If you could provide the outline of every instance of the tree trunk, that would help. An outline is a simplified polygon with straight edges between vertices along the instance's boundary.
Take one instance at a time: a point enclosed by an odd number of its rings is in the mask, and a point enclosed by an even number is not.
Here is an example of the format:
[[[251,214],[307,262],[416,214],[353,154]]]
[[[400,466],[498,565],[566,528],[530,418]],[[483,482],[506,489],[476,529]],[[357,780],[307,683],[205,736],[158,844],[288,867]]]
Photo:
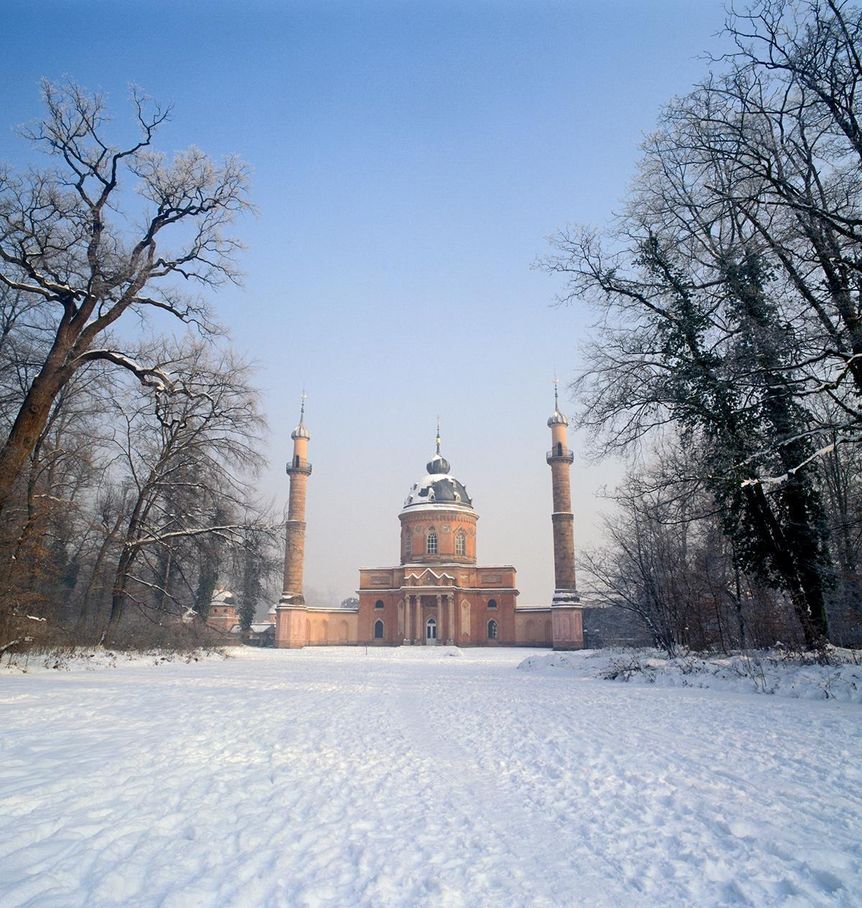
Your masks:
[[[123,614],[127,592],[128,575],[134,558],[134,550],[126,543],[120,557],[117,568],[112,593],[111,609],[108,623],[108,627],[115,627],[119,622]]]
[[[32,453],[48,423],[53,404],[63,384],[72,375],[72,370],[60,366],[65,353],[57,341],[38,376],[34,380],[25,397],[8,437],[0,450],[0,516],[7,503],[25,464]]]

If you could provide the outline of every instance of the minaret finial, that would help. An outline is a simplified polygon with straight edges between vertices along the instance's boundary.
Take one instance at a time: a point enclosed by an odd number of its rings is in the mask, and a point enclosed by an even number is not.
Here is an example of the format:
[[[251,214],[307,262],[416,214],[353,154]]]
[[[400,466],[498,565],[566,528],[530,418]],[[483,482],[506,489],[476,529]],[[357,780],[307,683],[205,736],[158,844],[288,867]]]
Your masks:
[[[295,440],[299,438],[308,439],[310,438],[310,434],[304,424],[304,418],[305,402],[307,398],[307,395],[304,388],[301,395],[301,404],[299,420],[297,425],[291,434],[291,438]]]
[[[441,447],[440,426],[440,418],[438,414],[437,419],[436,444],[436,452],[439,456]]]
[[[559,411],[558,392],[559,378],[555,375],[553,381],[554,385],[555,405],[555,411]]]

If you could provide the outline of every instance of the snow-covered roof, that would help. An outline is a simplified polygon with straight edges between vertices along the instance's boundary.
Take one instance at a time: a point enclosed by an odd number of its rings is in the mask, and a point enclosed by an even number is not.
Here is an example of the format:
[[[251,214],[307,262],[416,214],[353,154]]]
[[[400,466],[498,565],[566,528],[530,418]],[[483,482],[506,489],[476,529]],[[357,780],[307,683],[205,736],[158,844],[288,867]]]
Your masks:
[[[214,591],[211,603],[212,604],[235,605],[235,596],[231,591],[222,589]]]
[[[454,508],[472,510],[472,502],[463,484],[453,476],[448,474],[428,474],[413,485],[404,503],[404,509],[420,506],[431,506],[439,508]]]
[[[412,486],[404,504],[404,509],[413,508],[439,508],[472,510],[472,502],[464,485],[450,473],[450,463],[440,454],[438,438],[438,450],[426,466],[427,473]]]

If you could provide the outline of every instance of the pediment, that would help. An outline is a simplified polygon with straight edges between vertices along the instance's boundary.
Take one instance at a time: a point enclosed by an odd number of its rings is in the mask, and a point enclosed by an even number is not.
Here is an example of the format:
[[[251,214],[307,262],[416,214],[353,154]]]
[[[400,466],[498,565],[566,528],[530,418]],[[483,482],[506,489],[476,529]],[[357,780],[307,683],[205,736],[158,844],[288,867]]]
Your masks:
[[[414,572],[405,576],[403,586],[425,587],[430,586],[455,586],[455,576],[444,572],[438,573],[431,568],[427,568],[419,573]]]

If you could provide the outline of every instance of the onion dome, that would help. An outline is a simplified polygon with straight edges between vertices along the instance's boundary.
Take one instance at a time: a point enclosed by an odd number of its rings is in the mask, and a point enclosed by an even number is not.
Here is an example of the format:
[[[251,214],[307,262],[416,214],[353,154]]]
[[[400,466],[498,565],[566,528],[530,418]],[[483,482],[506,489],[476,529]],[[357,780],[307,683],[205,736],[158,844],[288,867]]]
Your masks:
[[[451,468],[449,462],[440,452],[440,438],[438,429],[436,452],[426,466],[427,474],[412,486],[404,504],[404,509],[418,508],[465,509],[472,510],[472,502],[464,485],[450,473]]]
[[[294,429],[291,434],[291,438],[295,440],[299,438],[310,439],[310,434],[304,424],[304,407],[307,396],[303,390],[301,401],[301,411],[298,425]]]
[[[438,451],[426,465],[427,474],[437,475],[438,474],[448,474],[450,470],[450,464]]]

